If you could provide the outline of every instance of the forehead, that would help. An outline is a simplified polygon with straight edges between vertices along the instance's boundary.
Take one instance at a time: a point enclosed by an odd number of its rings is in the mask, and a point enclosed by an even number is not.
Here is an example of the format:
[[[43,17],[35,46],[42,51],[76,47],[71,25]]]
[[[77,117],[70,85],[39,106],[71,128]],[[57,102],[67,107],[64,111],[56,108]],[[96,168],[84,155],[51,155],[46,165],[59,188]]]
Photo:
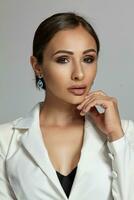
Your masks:
[[[79,26],[77,27],[72,29],[68,29],[57,32],[54,36],[49,42],[47,46],[46,51],[50,52],[60,49],[66,49],[74,51],[82,51],[89,48],[93,48],[97,50],[96,44],[95,40],[91,34],[81,26]]]

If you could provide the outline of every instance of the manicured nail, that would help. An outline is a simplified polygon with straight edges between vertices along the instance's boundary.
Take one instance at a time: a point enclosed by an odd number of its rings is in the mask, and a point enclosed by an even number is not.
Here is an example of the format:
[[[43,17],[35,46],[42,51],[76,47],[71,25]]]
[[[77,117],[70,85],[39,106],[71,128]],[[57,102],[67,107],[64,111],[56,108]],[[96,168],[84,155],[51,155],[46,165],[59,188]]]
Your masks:
[[[85,112],[81,111],[80,113],[81,115],[85,115]]]
[[[78,109],[81,109],[80,106],[75,107]]]

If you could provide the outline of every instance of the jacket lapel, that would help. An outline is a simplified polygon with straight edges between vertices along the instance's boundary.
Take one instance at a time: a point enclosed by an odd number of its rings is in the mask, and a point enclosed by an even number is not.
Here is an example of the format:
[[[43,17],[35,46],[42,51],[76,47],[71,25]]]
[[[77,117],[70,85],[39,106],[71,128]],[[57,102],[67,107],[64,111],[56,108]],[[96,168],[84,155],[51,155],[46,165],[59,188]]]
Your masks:
[[[40,104],[43,102],[39,102],[39,103],[35,105],[28,115],[24,118],[22,118],[17,122],[14,124],[14,128],[17,129],[21,130],[22,129],[26,129],[26,132],[22,135],[20,140],[23,146],[34,160],[38,166],[39,166],[43,173],[45,173],[61,193],[64,197],[66,200],[66,196],[64,191],[58,179],[57,175],[53,166],[49,158],[49,156],[46,148],[44,144],[39,124],[39,120]],[[90,167],[86,167],[90,164],[88,163],[93,160],[96,154],[98,154],[102,147],[103,147],[106,140],[104,137],[95,126],[89,116],[90,115],[85,115],[84,134],[83,141],[83,145],[81,150],[81,154],[77,169],[76,174],[70,195],[69,199],[73,198],[72,197],[75,192],[75,188],[77,188],[81,179],[85,172],[86,172],[92,168]]]
[[[26,132],[21,136],[20,141],[23,146],[25,149],[30,155],[35,162],[42,171],[42,172],[46,174],[48,178],[52,181],[55,186],[61,192],[65,199],[66,199],[66,196],[62,187],[61,186],[54,168],[49,158],[48,153],[43,141],[42,135],[40,130],[39,121],[39,116],[40,106],[41,102],[37,104],[36,104],[26,118],[23,118],[17,122],[14,126],[14,128],[18,129],[21,131],[22,129],[26,129]]]
[[[94,124],[92,120],[88,114],[87,115],[86,113],[85,118],[84,135],[83,144],[81,151],[81,154],[80,159],[78,163],[78,167],[76,173],[70,196],[70,199],[72,200],[75,198],[76,192],[78,197],[81,194],[77,194],[80,192],[80,193],[83,191],[79,190],[80,184],[82,182],[82,178],[83,179],[89,178],[85,176],[87,176],[87,174],[91,175],[94,170],[94,164],[96,164],[96,161],[98,156],[101,157],[101,153],[104,148],[105,148],[106,138],[97,128]]]

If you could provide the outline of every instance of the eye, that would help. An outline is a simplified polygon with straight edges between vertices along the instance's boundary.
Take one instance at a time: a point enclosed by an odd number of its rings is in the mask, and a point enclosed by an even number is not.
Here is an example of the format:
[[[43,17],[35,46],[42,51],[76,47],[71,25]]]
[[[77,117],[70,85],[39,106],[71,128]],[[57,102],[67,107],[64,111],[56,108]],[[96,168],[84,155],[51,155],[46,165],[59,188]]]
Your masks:
[[[92,56],[87,56],[83,59],[84,61],[84,62],[88,63],[92,63],[94,61],[94,57]]]
[[[63,56],[65,57],[61,56],[63,57],[58,57],[56,60],[57,64],[58,63],[64,64],[68,62],[68,61],[67,57]]]

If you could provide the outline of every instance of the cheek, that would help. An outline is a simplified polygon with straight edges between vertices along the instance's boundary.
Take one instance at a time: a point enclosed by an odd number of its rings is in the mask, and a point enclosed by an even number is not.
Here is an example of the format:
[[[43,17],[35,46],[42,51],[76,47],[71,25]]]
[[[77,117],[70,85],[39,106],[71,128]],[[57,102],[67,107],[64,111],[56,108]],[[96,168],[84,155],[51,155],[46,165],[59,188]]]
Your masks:
[[[69,103],[71,101],[71,100],[72,99],[68,99],[68,92],[67,90],[69,79],[69,78],[66,72],[62,70],[50,70],[48,71],[47,72],[47,77],[45,78],[45,82],[47,87],[51,92],[52,93],[59,98],[60,98],[65,101],[67,101],[67,98]]]
[[[57,70],[59,69],[55,70],[54,69],[52,70],[50,69],[46,71],[45,80],[47,86],[52,88],[56,88],[57,91],[59,87],[59,89],[63,87],[61,86],[64,86],[64,83],[67,82],[67,76],[66,72],[62,70]]]
[[[97,69],[96,65],[94,65],[92,66],[88,68],[87,67],[86,74],[87,82],[91,82],[90,81],[92,82],[95,78],[97,73]]]
[[[52,88],[50,89],[56,90],[61,92],[63,87],[63,90],[68,87],[69,80],[71,79],[71,73],[67,68],[66,70],[65,66],[59,66],[61,67],[54,65],[56,66],[49,64],[44,71],[45,76],[45,82],[48,88]],[[85,70],[85,76],[83,81],[90,84],[91,85],[96,76],[97,70],[97,66],[95,62],[93,65],[87,67],[86,65]]]

